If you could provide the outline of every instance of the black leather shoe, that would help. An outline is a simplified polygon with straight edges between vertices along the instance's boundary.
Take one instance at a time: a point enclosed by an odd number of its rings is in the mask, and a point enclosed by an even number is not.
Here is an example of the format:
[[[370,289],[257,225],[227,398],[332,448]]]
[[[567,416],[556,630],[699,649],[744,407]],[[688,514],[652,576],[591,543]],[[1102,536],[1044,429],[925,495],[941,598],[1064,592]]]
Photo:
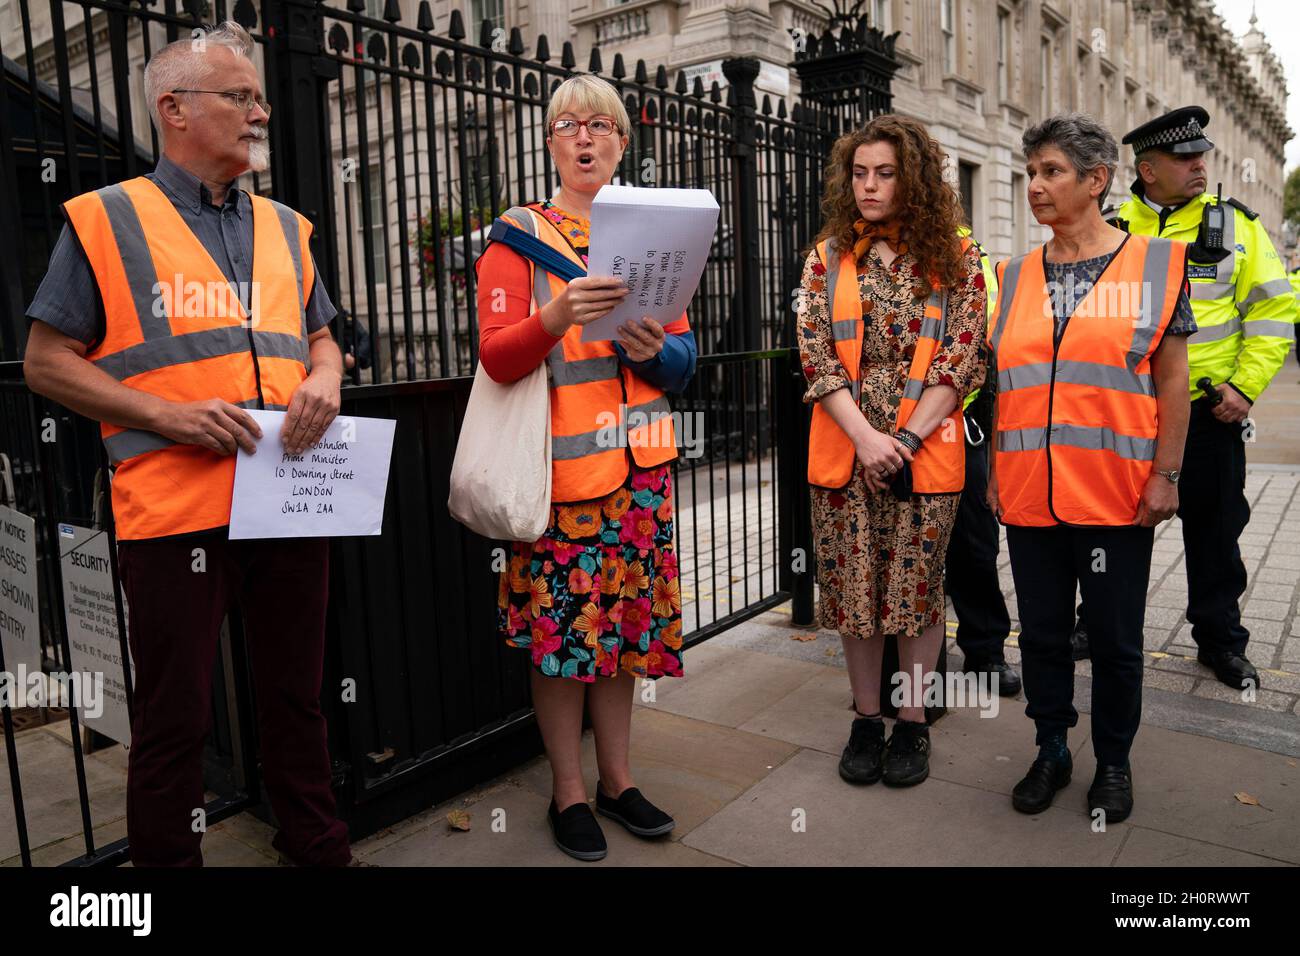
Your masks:
[[[617,822],[635,835],[645,838],[657,837],[671,831],[675,826],[674,819],[654,805],[635,787],[629,787],[616,798],[606,796],[598,782],[596,801],[596,812]]]
[[[919,784],[928,777],[930,744],[928,727],[925,723],[897,720],[888,742],[883,763],[883,781],[886,785],[900,787]]]
[[[885,747],[884,724],[883,719],[859,717],[853,720],[849,742],[843,750],[839,766],[839,774],[847,782],[858,784],[870,784],[879,781],[883,773],[882,760]]]
[[[1072,771],[1072,759],[1068,758],[1063,761],[1057,761],[1046,758],[1035,759],[1025,777],[1013,787],[1012,798],[1013,807],[1020,812],[1028,814],[1036,814],[1045,811],[1052,803],[1055,793],[1070,783]]]
[[[1198,651],[1197,660],[1213,670],[1218,680],[1224,684],[1235,689],[1244,689],[1248,686],[1259,689],[1259,676],[1255,667],[1244,655],[1229,651],[1214,652]]]
[[[582,861],[596,861],[604,858],[607,853],[607,845],[603,833],[588,804],[584,802],[574,804],[559,813],[553,797],[548,812],[548,819],[556,845],[567,855]]]
[[[1011,697],[1017,695],[1021,690],[1022,685],[1020,676],[1004,660],[998,660],[986,662],[969,660],[963,664],[963,671],[979,674],[988,674],[991,686],[995,686],[999,695],[1003,697]],[[996,684],[991,683],[996,680]]]
[[[1099,809],[1104,812],[1104,822],[1108,824],[1120,822],[1129,816],[1133,805],[1133,794],[1131,770],[1129,766],[1099,765],[1087,795],[1090,818]]]
[[[1088,632],[1083,620],[1078,620],[1070,639],[1072,661],[1090,660],[1090,650]]]

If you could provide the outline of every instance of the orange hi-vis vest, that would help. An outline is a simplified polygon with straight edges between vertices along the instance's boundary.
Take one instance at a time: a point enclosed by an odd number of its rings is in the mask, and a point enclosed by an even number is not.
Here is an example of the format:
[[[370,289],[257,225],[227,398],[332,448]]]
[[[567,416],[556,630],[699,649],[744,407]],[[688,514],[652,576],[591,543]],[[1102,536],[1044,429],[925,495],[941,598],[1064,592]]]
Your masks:
[[[571,326],[546,357],[550,387],[552,462],[552,501],[561,503],[587,501],[605,496],[620,486],[630,471],[628,452],[642,469],[659,465],[677,458],[676,439],[669,401],[662,391],[622,365],[610,341],[581,342],[581,326]],[[524,229],[584,269],[584,264],[554,225],[529,205],[509,208],[500,217]],[[532,295],[531,315],[563,293],[568,283],[539,268],[529,259]],[[664,327],[667,334],[689,331],[685,315]]]
[[[850,383],[850,391],[856,404],[861,392],[860,370],[864,324],[857,265],[852,252],[837,256],[832,238],[817,244],[817,252],[826,269],[825,282],[831,313],[832,334],[838,359]],[[925,440],[911,463],[913,492],[925,494],[960,492],[964,486],[965,446],[960,403]],[[852,441],[819,402],[813,406],[809,443],[808,482],[814,486],[840,490],[850,483],[857,455]],[[905,427],[922,393],[927,372],[946,331],[947,294],[937,289],[927,298],[922,323],[896,418],[896,429]],[[962,238],[963,251],[970,247],[970,240]]]
[[[1184,279],[1186,243],[1135,234],[1128,237],[1086,296],[1079,302],[1056,341],[1052,293],[1045,279],[1046,246],[998,265],[1000,305],[988,339],[998,370],[994,453],[994,470],[1005,524],[1032,527],[1056,525],[1125,526],[1134,523],[1142,491],[1152,471],[1157,441],[1157,402],[1150,361],[1173,314]]]
[[[310,222],[289,208],[259,196],[251,196],[253,216],[252,286],[237,292],[164,193],[152,180],[140,177],[77,196],[63,205],[64,213],[88,259],[100,293],[106,318],[104,339],[85,358],[125,385],[177,403],[218,398],[245,408],[284,409],[307,374],[308,350],[305,307],[315,281],[309,248]],[[177,444],[159,434],[103,422],[100,429],[113,466],[112,497],[117,538],[126,540],[152,538],[220,527],[229,524],[236,457],[188,444]]]

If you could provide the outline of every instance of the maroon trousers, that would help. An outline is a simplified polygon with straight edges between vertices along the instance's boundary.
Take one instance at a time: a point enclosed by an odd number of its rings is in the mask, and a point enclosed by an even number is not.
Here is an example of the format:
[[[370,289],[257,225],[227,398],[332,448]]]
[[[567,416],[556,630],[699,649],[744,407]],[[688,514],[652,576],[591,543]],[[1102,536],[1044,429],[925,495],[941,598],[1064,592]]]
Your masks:
[[[202,752],[210,724],[212,674],[222,621],[233,603],[239,603],[253,672],[264,782],[280,828],[272,845],[296,864],[345,866],[351,858],[346,825],[337,819],[331,786],[325,722],[320,709],[328,571],[328,539],[227,540],[225,529],[209,534],[119,543],[119,567],[129,611],[128,639],[135,667],[134,708],[128,767],[127,826],[133,864],[140,866],[201,866],[201,832],[196,832],[194,810],[203,807]]]

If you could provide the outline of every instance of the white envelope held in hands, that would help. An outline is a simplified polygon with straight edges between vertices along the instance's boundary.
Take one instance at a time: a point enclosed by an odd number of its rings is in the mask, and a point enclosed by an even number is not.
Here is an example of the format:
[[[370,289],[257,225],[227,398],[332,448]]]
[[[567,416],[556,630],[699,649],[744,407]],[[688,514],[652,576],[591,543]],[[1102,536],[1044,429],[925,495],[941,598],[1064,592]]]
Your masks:
[[[663,326],[677,319],[687,308],[696,291],[708,257],[719,216],[719,205],[710,191],[703,189],[658,188],[604,185],[593,200],[588,258],[588,275],[621,278],[631,290],[621,303],[605,316],[583,327],[581,341],[616,340],[618,326],[647,315]]]

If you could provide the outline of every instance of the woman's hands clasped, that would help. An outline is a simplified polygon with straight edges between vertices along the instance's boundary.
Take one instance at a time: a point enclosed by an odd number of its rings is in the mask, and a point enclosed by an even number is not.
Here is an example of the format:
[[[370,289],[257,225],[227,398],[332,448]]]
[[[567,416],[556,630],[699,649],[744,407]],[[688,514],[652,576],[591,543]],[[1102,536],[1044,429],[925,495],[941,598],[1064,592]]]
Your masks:
[[[895,474],[902,469],[904,462],[910,463],[913,459],[911,450],[893,437],[884,434],[872,428],[867,428],[854,443],[858,460],[863,464],[867,483],[870,490],[876,492],[887,490]]]

